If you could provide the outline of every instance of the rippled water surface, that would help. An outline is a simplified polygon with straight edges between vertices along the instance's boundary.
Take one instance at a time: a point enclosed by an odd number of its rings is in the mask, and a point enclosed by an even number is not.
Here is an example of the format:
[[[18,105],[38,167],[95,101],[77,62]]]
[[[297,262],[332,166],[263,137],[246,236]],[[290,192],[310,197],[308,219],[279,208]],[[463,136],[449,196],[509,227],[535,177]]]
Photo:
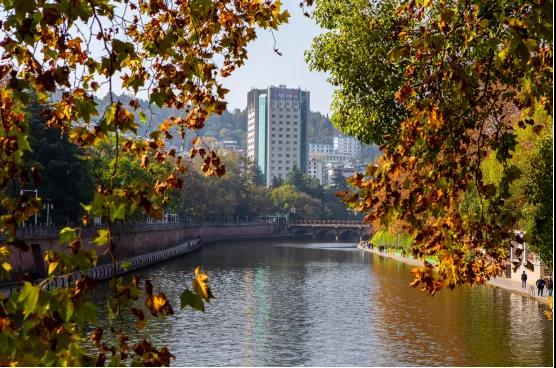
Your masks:
[[[165,292],[175,305],[176,315],[164,320],[149,321],[144,331],[157,345],[166,343],[176,358],[174,365],[211,366],[215,365],[268,366],[296,365],[321,366],[396,366],[419,365],[552,366],[553,324],[544,318],[542,305],[530,299],[493,287],[462,288],[455,291],[443,291],[433,298],[407,286],[411,278],[408,266],[357,250],[353,244],[274,242],[246,242],[207,245],[197,252],[142,271],[139,276],[152,278]],[[179,312],[179,293],[190,284],[193,268],[199,264],[208,273],[215,298],[203,314],[189,309]]]

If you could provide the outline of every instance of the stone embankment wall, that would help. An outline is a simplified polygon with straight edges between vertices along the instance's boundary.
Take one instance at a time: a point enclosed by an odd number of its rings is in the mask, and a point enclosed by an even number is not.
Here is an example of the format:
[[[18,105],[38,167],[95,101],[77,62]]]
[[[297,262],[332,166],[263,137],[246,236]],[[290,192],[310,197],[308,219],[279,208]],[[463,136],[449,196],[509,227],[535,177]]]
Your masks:
[[[275,228],[274,224],[262,223],[258,224],[226,224],[195,226],[176,226],[164,228],[150,227],[137,227],[131,230],[120,230],[112,232],[113,241],[116,246],[116,255],[118,259],[126,259],[162,250],[176,246],[187,239],[200,238],[206,239],[215,238],[240,237],[253,237],[274,234]],[[48,250],[67,251],[66,247],[58,243],[58,236],[54,233],[23,238],[32,249],[27,252],[13,252],[9,261],[15,271],[29,271],[34,270],[40,274],[44,272],[45,266],[42,260],[44,252]],[[106,247],[97,247],[90,242],[94,236],[94,231],[82,234],[83,249],[94,249],[99,257],[99,264],[107,263],[111,261],[108,255],[104,254]]]

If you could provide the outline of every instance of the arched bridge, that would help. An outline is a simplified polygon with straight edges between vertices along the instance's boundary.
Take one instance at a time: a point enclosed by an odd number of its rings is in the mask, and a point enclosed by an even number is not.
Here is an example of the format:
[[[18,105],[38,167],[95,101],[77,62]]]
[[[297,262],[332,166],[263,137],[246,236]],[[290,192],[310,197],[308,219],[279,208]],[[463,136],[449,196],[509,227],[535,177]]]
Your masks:
[[[369,224],[360,221],[340,220],[298,220],[292,222],[287,225],[288,231],[292,234],[300,235],[303,234],[310,234],[314,240],[324,240],[331,232],[334,236],[336,241],[345,240],[358,236],[360,241],[369,238],[371,234],[371,228]]]

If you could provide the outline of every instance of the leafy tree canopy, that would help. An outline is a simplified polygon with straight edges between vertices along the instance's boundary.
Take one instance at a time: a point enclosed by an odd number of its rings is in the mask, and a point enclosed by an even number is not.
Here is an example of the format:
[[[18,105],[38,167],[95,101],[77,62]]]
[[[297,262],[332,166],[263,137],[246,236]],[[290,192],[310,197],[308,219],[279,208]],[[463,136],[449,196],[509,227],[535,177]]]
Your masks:
[[[343,130],[367,141],[384,142],[383,155],[375,165],[370,165],[364,175],[358,174],[350,181],[359,191],[345,194],[345,201],[366,215],[366,221],[385,224],[393,220],[401,221],[414,239],[412,249],[415,256],[423,259],[434,254],[439,260],[437,267],[429,264],[414,270],[414,284],[433,294],[443,287],[480,283],[502,273],[517,220],[516,214],[505,210],[505,205],[511,196],[510,185],[517,175],[508,162],[517,148],[516,131],[532,124],[537,133],[547,129],[535,116],[542,113],[552,119],[553,48],[551,12],[553,1],[453,1],[434,0],[405,2],[391,1],[376,3],[345,1],[316,1],[314,16],[318,23],[331,31],[316,40],[308,59],[314,68],[330,72],[333,84],[338,86],[333,106],[335,124],[344,124]],[[489,184],[484,180],[481,162],[492,151],[503,168],[499,185]],[[470,195],[478,197],[477,206],[466,206],[466,199]]]
[[[207,116],[224,112],[227,91],[220,82],[245,62],[248,42],[255,40],[257,28],[274,29],[288,20],[288,13],[282,10],[280,1],[263,1],[199,0],[193,1],[131,0],[47,1],[43,0],[0,1],[0,49],[3,60],[0,67],[0,231],[8,240],[0,246],[0,277],[10,277],[11,268],[7,260],[11,253],[29,251],[25,242],[16,238],[16,228],[41,209],[41,200],[25,194],[19,196],[19,189],[39,186],[41,180],[39,165],[29,165],[27,153],[33,151],[29,139],[29,122],[23,108],[36,96],[38,103],[44,106],[43,115],[49,128],[56,129],[91,158],[99,148],[112,145],[110,165],[98,184],[92,202],[85,205],[84,226],[94,216],[108,220],[109,225],[140,212],[159,218],[162,214],[162,204],[168,191],[181,189],[183,181],[178,177],[187,170],[184,157],[167,143],[175,136],[185,139],[187,135],[204,127]],[[102,365],[106,364],[168,365],[172,356],[166,347],[156,347],[144,339],[135,344],[128,343],[127,331],[113,331],[116,344],[98,327],[90,337],[99,353],[93,358],[81,346],[82,335],[94,321],[95,307],[87,298],[95,283],[86,276],[69,288],[46,292],[38,285],[25,283],[21,292],[0,300],[0,365]],[[109,227],[99,230],[92,244],[82,244],[79,228],[64,228],[59,239],[70,248],[69,254],[50,252],[45,255],[50,277],[86,271],[96,263],[97,251],[111,256],[114,263],[116,244]],[[136,304],[142,294],[145,307],[153,317],[173,315],[173,309],[163,292],[154,292],[152,283],[134,278],[129,284],[116,279],[111,283],[110,316],[116,317],[126,313],[135,315],[137,332],[144,328],[145,314]],[[182,294],[182,308],[189,306],[198,309],[212,297],[207,281],[208,276],[196,269],[191,288]],[[150,104],[175,110],[175,114],[164,120],[145,137],[138,137],[141,124],[149,124],[152,115],[142,109],[138,99],[146,95]],[[206,147],[191,149],[189,158],[201,157],[201,171],[208,176],[223,176],[225,169],[217,154]],[[157,174],[164,174],[153,182],[119,174],[122,167],[129,172],[138,167],[148,172],[153,165],[163,169]],[[107,91],[109,100],[105,106],[99,106],[93,95]],[[115,96],[115,89],[123,91],[126,98]]]

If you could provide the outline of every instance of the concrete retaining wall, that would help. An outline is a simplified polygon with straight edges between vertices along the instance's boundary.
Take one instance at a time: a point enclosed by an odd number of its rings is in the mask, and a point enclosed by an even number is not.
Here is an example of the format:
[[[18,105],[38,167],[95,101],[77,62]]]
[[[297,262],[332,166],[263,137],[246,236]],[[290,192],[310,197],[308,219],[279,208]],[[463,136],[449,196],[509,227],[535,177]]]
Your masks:
[[[152,229],[136,230],[127,232],[123,231],[112,234],[116,249],[117,259],[126,259],[170,248],[175,246],[189,239],[198,238],[220,238],[271,235],[276,231],[273,224],[261,224],[227,224],[196,226],[185,226],[181,228],[165,229]],[[31,271],[38,273],[44,272],[45,265],[38,264],[38,270],[36,265],[43,257],[45,251],[50,250],[61,252],[69,251],[64,245],[58,244],[58,236],[43,236],[25,240],[31,248],[29,252],[12,252],[9,262],[16,272]],[[97,247],[91,243],[93,235],[87,235],[82,237],[83,249],[95,249],[99,257],[99,264],[105,264],[111,261],[108,255],[102,255],[107,247]]]

